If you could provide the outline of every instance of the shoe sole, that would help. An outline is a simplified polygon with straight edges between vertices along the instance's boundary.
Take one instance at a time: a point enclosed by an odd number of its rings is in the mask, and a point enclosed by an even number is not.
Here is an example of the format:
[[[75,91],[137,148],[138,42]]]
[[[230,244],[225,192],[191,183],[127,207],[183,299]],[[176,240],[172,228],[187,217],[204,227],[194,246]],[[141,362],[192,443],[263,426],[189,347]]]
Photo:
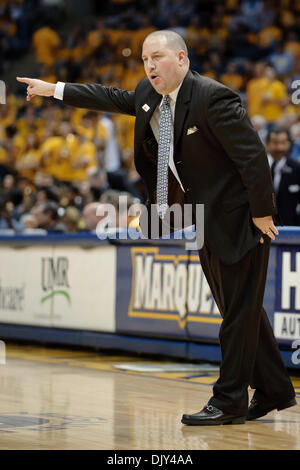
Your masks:
[[[244,424],[246,419],[245,417],[233,417],[235,418],[228,419],[221,422],[216,421],[218,420],[213,421],[203,420],[191,420],[182,418],[181,423],[183,424],[195,426],[219,425],[236,424]]]
[[[297,402],[295,398],[294,398],[290,400],[289,401],[279,405],[277,405],[262,412],[252,417],[246,418],[247,421],[254,420],[264,416],[270,412],[276,409],[278,410],[276,411],[280,411],[291,407],[297,405]]]

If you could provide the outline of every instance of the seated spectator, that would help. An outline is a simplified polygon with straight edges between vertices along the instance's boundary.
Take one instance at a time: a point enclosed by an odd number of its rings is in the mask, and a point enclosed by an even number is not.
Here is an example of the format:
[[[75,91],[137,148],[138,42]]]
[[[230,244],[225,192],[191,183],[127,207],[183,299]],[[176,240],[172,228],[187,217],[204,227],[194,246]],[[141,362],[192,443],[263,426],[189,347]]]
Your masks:
[[[22,218],[22,222],[24,229],[24,231],[29,230],[37,229],[38,227],[38,222],[36,218],[33,214],[27,214]]]
[[[140,200],[134,197],[129,193],[124,191],[120,191],[109,189],[103,193],[100,199],[100,202],[105,205],[111,206],[113,209],[110,214],[112,218],[111,225],[113,220],[115,228],[123,228],[125,229],[129,227],[134,228],[138,227],[139,221]],[[131,214],[128,216],[128,212],[131,207]]]
[[[87,43],[88,45],[91,49],[93,51],[97,50],[99,47],[103,46],[106,41],[107,43],[107,39],[105,29],[105,25],[104,21],[102,17],[97,17],[94,23],[94,28],[96,29],[92,29],[88,32],[87,37]]]
[[[74,233],[79,231],[83,229],[83,224],[81,224],[81,216],[80,212],[77,207],[72,206],[68,206],[70,207],[67,207],[63,216],[62,217],[62,221],[65,225],[69,233]]]
[[[277,78],[274,68],[268,66],[266,69],[266,76],[269,82],[266,90],[263,95],[262,100],[262,114],[265,118],[268,124],[271,124],[283,116],[284,112],[284,109],[289,102],[289,98],[284,83]]]
[[[32,182],[34,181],[35,175],[40,166],[41,162],[41,158],[42,158],[40,149],[36,134],[28,134],[26,141],[26,149],[22,153],[16,160],[15,164],[15,168],[19,173],[20,176],[27,179]]]
[[[289,132],[283,129],[275,129],[270,131],[267,136],[266,143],[268,154],[268,158],[271,170],[278,209],[283,225],[296,226],[300,226],[300,215],[298,211],[300,203],[300,164],[288,155],[291,147]]]
[[[56,55],[60,45],[60,38],[58,34],[55,30],[51,25],[45,25],[34,32],[32,39],[32,43],[35,53],[36,57],[36,61],[41,64],[44,64],[52,66],[56,59]]]
[[[77,136],[79,144],[77,152],[70,154],[68,171],[65,172],[64,177],[64,181],[72,182],[75,184],[79,181],[85,181],[87,178],[87,171],[94,168],[97,168],[97,150],[95,144],[90,140],[80,136]]]
[[[225,85],[229,87],[235,91],[239,91],[242,89],[244,80],[242,76],[237,72],[237,67],[235,63],[231,62],[229,62],[226,68],[226,72],[220,76],[220,81]]]
[[[70,168],[70,159],[78,152],[79,146],[79,142],[71,127],[70,123],[64,121],[59,124],[58,135],[47,138],[41,147],[42,159],[42,167],[44,172],[50,175],[57,180],[62,181],[68,181]]]
[[[82,212],[83,230],[85,230],[91,232],[95,232],[98,224],[104,217],[104,215],[97,215],[97,210],[101,203],[97,202],[91,202],[84,207]]]
[[[5,195],[11,190],[15,187],[17,179],[15,174],[11,173],[7,173],[3,179],[2,185],[2,189],[1,187],[3,194],[1,195]]]
[[[2,197],[0,200],[0,230],[11,230],[16,232],[20,231],[21,227],[21,225],[17,219],[15,218],[14,207],[12,203],[8,201],[7,201]]]
[[[31,210],[31,214],[33,214],[37,219],[38,223],[38,227],[43,229],[50,233],[66,233],[67,229],[66,225],[61,221],[58,212],[58,205],[53,201],[46,201],[48,202],[41,203],[37,206]]]
[[[271,46],[273,46],[278,42],[282,40],[283,32],[275,23],[274,19],[272,18],[269,19],[265,18],[265,25],[262,29],[261,28],[257,34],[257,41],[258,45],[262,48],[267,48]]]
[[[246,86],[247,102],[247,110],[250,117],[263,114],[262,103],[263,97],[269,86],[269,81],[266,75],[266,63],[260,61],[255,63],[253,69],[253,76],[248,82]]]
[[[286,39],[284,43],[284,51],[293,55],[295,61],[300,58],[300,49],[299,36],[296,31],[288,31]]]

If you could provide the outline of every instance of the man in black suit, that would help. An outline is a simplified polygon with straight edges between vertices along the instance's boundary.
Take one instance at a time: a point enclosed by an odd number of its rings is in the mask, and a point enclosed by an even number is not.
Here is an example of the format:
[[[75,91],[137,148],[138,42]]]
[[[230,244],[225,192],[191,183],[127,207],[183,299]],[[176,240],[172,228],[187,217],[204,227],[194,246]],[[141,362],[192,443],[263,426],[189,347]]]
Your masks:
[[[27,85],[27,100],[37,95],[58,97],[66,104],[97,110],[125,113],[136,116],[135,133],[135,165],[145,184],[148,195],[148,207],[157,202],[160,209],[167,204],[160,204],[161,192],[162,156],[166,153],[168,176],[166,186],[169,206],[176,202],[205,205],[204,245],[199,251],[201,264],[223,318],[219,336],[222,355],[219,378],[213,389],[213,396],[200,412],[182,415],[182,423],[193,425],[239,423],[262,416],[274,409],[282,409],[296,404],[294,390],[284,365],[265,311],[262,306],[267,269],[270,242],[278,232],[272,220],[277,211],[269,166],[264,147],[250,123],[239,97],[228,88],[189,69],[186,45],[179,35],[170,31],[159,31],[150,34],[144,41],[142,56],[147,77],[140,82],[134,91],[126,91],[95,84],[50,84],[32,79],[18,78]],[[248,385],[256,389],[248,410]],[[165,136],[170,132],[168,143],[166,148]]]
[[[291,141],[288,131],[283,129],[275,129],[270,131],[267,136],[266,143],[268,158],[271,170],[276,197],[277,205],[283,225],[296,226],[300,226],[300,163],[289,156]]]

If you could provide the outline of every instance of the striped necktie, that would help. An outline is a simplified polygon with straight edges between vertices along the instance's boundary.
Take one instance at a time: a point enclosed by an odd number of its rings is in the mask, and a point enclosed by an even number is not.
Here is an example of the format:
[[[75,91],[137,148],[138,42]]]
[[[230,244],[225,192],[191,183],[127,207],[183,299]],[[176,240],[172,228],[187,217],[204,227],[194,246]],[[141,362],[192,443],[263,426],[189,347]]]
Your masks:
[[[171,138],[172,120],[170,105],[170,99],[169,95],[164,95],[161,107],[160,123],[159,130],[158,153],[157,182],[157,197],[158,213],[160,218],[163,219],[168,208],[168,170]]]

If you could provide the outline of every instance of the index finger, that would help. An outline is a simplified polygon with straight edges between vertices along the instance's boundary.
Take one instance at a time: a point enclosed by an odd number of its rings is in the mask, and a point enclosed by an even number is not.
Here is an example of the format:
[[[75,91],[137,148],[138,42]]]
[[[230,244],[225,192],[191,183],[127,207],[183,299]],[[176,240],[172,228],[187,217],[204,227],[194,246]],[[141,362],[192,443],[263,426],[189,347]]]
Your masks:
[[[29,85],[31,80],[30,78],[22,77],[16,77],[17,81],[28,84]]]

